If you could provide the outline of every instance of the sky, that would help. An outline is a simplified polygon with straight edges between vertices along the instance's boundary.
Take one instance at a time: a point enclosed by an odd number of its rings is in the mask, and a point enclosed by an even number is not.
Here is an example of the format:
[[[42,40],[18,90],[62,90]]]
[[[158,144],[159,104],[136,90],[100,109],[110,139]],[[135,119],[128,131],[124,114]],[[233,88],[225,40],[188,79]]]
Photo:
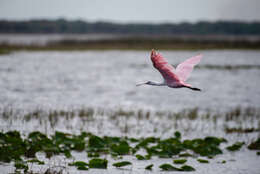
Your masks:
[[[124,23],[163,23],[167,22],[171,23],[188,22],[208,21],[227,20],[252,21],[260,21],[260,0],[133,0],[129,1],[123,0],[0,0],[0,19],[11,20],[45,19],[57,19],[62,18],[70,20],[78,20],[78,19],[92,22],[99,21],[104,21]]]

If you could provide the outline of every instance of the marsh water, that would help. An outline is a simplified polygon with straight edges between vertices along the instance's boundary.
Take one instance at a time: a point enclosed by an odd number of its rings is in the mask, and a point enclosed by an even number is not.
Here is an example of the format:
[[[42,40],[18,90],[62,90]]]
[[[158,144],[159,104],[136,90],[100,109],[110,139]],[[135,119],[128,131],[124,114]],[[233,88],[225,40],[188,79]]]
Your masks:
[[[7,117],[1,116],[1,131],[18,130],[25,134],[37,130],[50,134],[58,130],[70,133],[78,133],[82,131],[88,131],[101,136],[105,135],[139,137],[155,136],[160,137],[168,137],[178,130],[182,132],[184,138],[192,138],[210,136],[219,136],[227,138],[231,144],[237,141],[244,141],[248,144],[259,136],[260,118],[259,110],[260,96],[260,51],[248,50],[171,51],[158,50],[174,66],[188,58],[202,52],[203,58],[200,64],[196,66],[188,81],[192,85],[202,89],[202,92],[193,91],[188,89],[173,89],[166,87],[144,86],[136,87],[136,83],[148,80],[162,82],[161,75],[151,64],[149,51],[121,51],[117,50],[101,51],[24,51],[14,52],[0,56],[0,104],[1,112],[12,113]],[[218,173],[222,172],[229,173],[258,173],[260,169],[258,164],[260,158],[253,152],[244,147],[240,152],[223,154],[209,164],[202,165],[191,160],[190,164],[197,167],[197,173]],[[125,170],[119,170],[111,167],[106,171],[92,170],[93,173],[141,173],[145,172],[140,167],[142,163],[127,157],[128,159],[133,161],[135,167]],[[82,109],[88,113],[86,118],[74,116],[67,117],[61,116],[51,120],[48,114],[53,110],[75,113]],[[152,159],[154,164],[160,164],[162,159]],[[232,128],[241,129],[241,132],[231,133]],[[229,162],[221,165],[217,162],[224,159]],[[188,111],[194,113],[183,116],[173,113],[181,113],[185,115]],[[39,112],[38,116],[27,114],[35,111]],[[83,155],[75,154],[78,159],[84,160]],[[248,133],[242,131],[247,128],[253,130]],[[7,171],[13,171],[8,167],[2,167]],[[69,172],[78,173],[68,168]],[[152,171],[157,173],[160,169]]]
[[[225,110],[238,106],[243,107],[258,107],[260,96],[259,80],[260,74],[260,51],[203,51],[199,52],[191,51],[160,51],[167,58],[171,64],[176,65],[187,58],[199,53],[203,53],[203,58],[200,64],[193,72],[188,82],[194,86],[202,89],[202,92],[195,92],[188,89],[173,89],[165,87],[158,87],[148,86],[136,87],[136,83],[148,80],[158,81],[162,81],[161,76],[153,67],[149,57],[149,51],[90,51],[80,52],[76,51],[60,52],[28,52],[24,51],[0,56],[0,83],[1,95],[0,99],[1,105],[9,105],[20,108],[29,109],[37,107],[44,108],[66,108],[86,106],[97,107],[122,107],[137,108],[157,110],[169,110],[178,111],[182,109],[198,107],[202,109]]]

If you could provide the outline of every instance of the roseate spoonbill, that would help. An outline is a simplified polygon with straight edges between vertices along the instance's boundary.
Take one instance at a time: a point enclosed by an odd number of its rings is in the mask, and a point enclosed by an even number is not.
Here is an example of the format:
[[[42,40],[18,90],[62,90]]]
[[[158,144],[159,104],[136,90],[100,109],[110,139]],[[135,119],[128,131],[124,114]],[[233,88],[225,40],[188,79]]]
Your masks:
[[[164,86],[167,86],[171,88],[181,88],[183,87],[198,91],[201,91],[201,89],[193,87],[189,84],[185,82],[188,78],[193,69],[194,66],[199,63],[202,57],[202,55],[200,54],[196,56],[190,58],[183,62],[177,66],[176,71],[173,66],[169,64],[165,58],[154,50],[152,50],[151,55],[151,59],[153,63],[153,66],[160,72],[164,79],[164,82],[161,83],[149,81],[142,83],[137,84],[137,86],[144,85]]]

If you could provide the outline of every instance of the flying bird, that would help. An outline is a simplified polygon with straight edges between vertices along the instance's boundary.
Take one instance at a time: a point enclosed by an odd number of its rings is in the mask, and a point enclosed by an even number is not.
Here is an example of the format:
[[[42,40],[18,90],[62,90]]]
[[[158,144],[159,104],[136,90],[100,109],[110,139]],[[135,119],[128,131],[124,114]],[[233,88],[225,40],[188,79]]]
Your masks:
[[[193,87],[190,84],[186,83],[186,81],[192,71],[194,66],[199,63],[202,57],[202,55],[200,54],[196,56],[190,58],[179,64],[176,68],[176,69],[171,65],[169,64],[165,58],[154,50],[152,50],[151,55],[151,59],[153,63],[153,65],[161,74],[164,79],[165,80],[161,83],[149,81],[142,83],[137,84],[137,86],[144,85],[165,86],[167,86],[171,88],[188,88],[192,90],[199,91],[201,91],[201,89]]]

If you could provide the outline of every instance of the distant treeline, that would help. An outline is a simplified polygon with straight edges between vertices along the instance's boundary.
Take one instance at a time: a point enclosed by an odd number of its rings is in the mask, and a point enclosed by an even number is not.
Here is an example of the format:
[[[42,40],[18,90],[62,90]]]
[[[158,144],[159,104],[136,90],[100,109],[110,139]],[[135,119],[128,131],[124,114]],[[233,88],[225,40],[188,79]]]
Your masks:
[[[124,24],[104,22],[99,22],[91,23],[79,20],[73,21],[69,21],[61,19],[57,20],[41,20],[19,21],[10,21],[0,20],[0,33],[100,33],[123,34],[145,34],[166,35],[183,34],[206,35],[214,34],[227,35],[260,35],[260,22],[248,22],[228,21],[208,22],[188,23],[170,24],[172,23],[158,24]]]

